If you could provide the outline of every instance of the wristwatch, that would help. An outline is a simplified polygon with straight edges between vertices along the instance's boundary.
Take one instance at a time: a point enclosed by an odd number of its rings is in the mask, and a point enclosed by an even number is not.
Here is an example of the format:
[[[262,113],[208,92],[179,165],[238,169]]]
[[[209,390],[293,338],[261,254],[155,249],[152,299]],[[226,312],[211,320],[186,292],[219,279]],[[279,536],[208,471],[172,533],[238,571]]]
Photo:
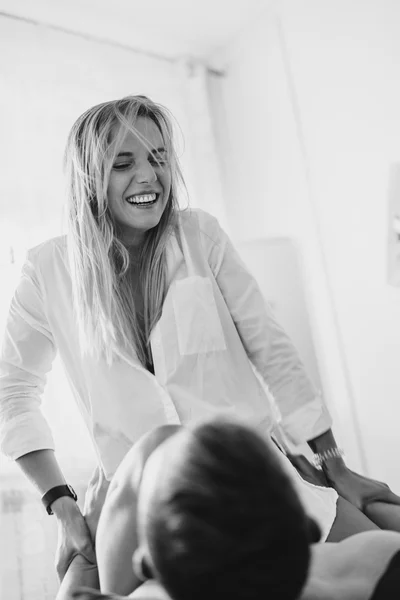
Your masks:
[[[77,502],[77,495],[71,485],[66,484],[53,487],[43,496],[41,500],[45,507],[48,514],[50,515],[54,514],[51,509],[51,506],[54,501],[61,497],[66,496],[72,497]]]

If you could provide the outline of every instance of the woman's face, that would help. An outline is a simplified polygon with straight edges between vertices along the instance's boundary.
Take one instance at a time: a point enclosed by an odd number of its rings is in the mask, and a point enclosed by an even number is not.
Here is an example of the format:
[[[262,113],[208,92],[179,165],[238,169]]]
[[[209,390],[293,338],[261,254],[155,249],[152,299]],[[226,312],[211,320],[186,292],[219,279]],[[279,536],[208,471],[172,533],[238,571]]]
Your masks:
[[[143,239],[146,231],[158,225],[168,200],[171,189],[171,171],[164,142],[160,131],[154,121],[145,117],[138,117],[134,126],[145,139],[155,158],[143,144],[132,132],[128,131],[123,141],[112,166],[107,192],[109,209],[120,230],[122,241],[128,245],[138,245]]]

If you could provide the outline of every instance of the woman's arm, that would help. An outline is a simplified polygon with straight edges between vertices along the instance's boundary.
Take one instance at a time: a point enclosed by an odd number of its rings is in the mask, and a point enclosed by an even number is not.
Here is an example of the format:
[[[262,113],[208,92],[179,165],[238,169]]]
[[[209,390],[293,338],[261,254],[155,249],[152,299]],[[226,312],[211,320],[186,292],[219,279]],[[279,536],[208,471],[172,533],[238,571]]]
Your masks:
[[[287,439],[295,445],[299,445],[321,434],[331,427],[332,421],[319,393],[311,382],[292,342],[278,322],[262,293],[257,282],[240,257],[229,238],[221,228],[216,219],[205,213],[198,211],[200,227],[203,233],[203,243],[209,264],[234,322],[244,347],[249,358],[269,388],[278,406],[282,419],[280,424]]]
[[[54,442],[50,428],[40,409],[43,393],[46,383],[47,375],[50,371],[56,354],[56,348],[51,329],[47,320],[42,290],[32,262],[28,260],[23,267],[20,280],[11,303],[0,350],[0,449],[5,455],[14,460],[33,451],[47,449],[54,450]]]
[[[56,557],[56,565],[59,578],[63,579],[74,556],[81,553],[90,563],[95,564],[96,560],[91,537],[88,528],[77,504],[73,498],[65,496],[53,501],[51,508],[57,521],[58,529],[58,545]],[[36,487],[42,496],[53,487],[65,484],[66,482],[52,450],[41,450],[29,453],[16,460],[17,464]]]
[[[277,405],[282,418],[280,424],[284,437],[282,441],[290,448],[291,444],[298,445],[308,442],[315,452],[320,452],[337,446],[331,429],[332,420],[320,394],[310,380],[294,346],[282,328],[277,322],[256,281],[241,259],[229,238],[220,227],[217,220],[199,210],[199,217],[208,261],[233,319],[249,358],[268,386]],[[400,504],[400,497],[393,493],[386,484],[363,477],[347,468],[341,457],[336,457],[324,463],[324,473],[329,483],[345,498],[360,509],[377,500],[393,504]]]
[[[26,454],[17,459],[17,463],[24,473],[31,481],[42,496],[50,489],[55,486],[62,485],[66,483],[65,479],[55,457],[53,450],[38,450]],[[56,507],[58,500],[56,500],[52,506]]]
[[[54,443],[50,429],[40,409],[41,400],[46,381],[46,375],[50,371],[56,352],[52,332],[47,319],[43,291],[33,261],[28,259],[22,270],[20,281],[11,303],[0,352],[0,447],[2,452],[17,463],[42,495],[54,486],[64,484],[65,480],[54,456]],[[52,505],[59,530],[59,544],[57,552],[57,569],[61,579],[64,575],[66,570],[74,555],[81,551],[91,561],[95,560],[91,539],[84,520],[75,501],[70,498],[61,498]]]

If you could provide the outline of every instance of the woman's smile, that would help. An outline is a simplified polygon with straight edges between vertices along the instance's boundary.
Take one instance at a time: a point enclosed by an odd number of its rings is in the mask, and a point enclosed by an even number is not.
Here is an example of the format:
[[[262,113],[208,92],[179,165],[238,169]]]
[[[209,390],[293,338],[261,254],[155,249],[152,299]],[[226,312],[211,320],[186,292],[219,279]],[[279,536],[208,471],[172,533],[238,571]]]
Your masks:
[[[154,205],[159,198],[159,194],[155,193],[149,194],[142,194],[129,196],[126,200],[130,205],[141,207],[146,207]]]

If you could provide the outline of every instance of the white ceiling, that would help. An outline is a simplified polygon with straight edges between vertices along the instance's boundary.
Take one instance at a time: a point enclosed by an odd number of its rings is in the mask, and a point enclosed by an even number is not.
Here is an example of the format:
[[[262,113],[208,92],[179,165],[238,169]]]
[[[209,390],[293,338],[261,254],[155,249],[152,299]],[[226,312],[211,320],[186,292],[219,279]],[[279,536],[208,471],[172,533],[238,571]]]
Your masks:
[[[257,19],[275,0],[0,0],[0,12],[6,13],[31,20],[107,40],[139,50],[168,58],[189,56],[201,59],[211,64],[212,56],[234,40],[235,36],[244,28]]]

